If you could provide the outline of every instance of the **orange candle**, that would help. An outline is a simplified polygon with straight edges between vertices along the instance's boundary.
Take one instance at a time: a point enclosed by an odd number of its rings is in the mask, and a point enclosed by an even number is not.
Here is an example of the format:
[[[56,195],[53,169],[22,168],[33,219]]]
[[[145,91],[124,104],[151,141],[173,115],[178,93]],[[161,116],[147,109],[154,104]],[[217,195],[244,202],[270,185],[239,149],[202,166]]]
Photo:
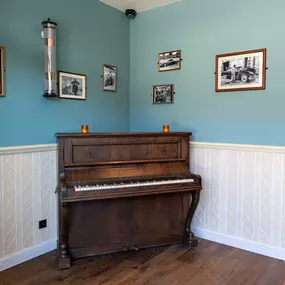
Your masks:
[[[82,125],[81,128],[81,133],[86,134],[88,133],[88,125]]]
[[[169,125],[163,125],[163,132],[169,132]]]

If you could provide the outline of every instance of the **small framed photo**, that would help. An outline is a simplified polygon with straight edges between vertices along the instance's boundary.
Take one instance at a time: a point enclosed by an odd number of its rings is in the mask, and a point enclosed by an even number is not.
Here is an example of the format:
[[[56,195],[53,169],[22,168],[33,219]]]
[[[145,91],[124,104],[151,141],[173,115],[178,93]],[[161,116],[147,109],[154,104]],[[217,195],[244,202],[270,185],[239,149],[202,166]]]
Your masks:
[[[162,85],[157,85],[153,86],[153,104],[173,104],[174,100],[174,85],[172,84],[166,84]]]
[[[78,74],[69,72],[59,71],[58,74],[58,97],[64,99],[86,100],[86,76],[82,74]]]
[[[4,52],[4,47],[0,46],[0,95],[1,97],[5,97],[5,67],[4,54],[5,50]]]
[[[176,70],[180,70],[181,68],[181,50],[173,50],[175,51],[163,52],[159,53],[158,58],[158,66],[159,72],[170,71]]]
[[[257,90],[261,90],[265,89],[266,85],[266,49],[259,49],[255,50],[252,50],[234,53],[222,54],[216,56],[216,74],[215,78],[216,92],[241,91]]]
[[[103,91],[107,91],[116,92],[117,90],[117,67],[112,65],[107,64],[103,64],[103,68],[102,83],[102,87]]]

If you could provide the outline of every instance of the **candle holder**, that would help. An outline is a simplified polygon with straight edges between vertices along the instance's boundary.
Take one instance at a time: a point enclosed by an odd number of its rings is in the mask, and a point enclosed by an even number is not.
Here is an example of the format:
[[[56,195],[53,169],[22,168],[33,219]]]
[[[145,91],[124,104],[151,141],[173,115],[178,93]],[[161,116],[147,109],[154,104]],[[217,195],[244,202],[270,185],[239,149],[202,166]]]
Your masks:
[[[168,131],[169,133],[169,128],[170,130],[169,125],[163,125],[163,132],[167,133]]]
[[[88,132],[88,125],[82,125],[81,128],[81,133],[83,134],[87,134]]]

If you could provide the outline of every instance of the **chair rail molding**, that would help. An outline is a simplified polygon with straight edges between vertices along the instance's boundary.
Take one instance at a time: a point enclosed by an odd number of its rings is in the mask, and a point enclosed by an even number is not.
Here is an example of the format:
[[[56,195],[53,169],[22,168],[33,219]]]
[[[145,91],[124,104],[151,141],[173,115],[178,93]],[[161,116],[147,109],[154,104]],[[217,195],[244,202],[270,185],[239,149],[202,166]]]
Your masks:
[[[206,142],[190,142],[191,147],[198,148],[202,148],[207,149],[205,148],[216,149],[226,150],[247,151],[255,151],[281,153],[285,153],[285,146],[271,146],[263,145],[243,144],[222,143]]]
[[[33,152],[33,153],[37,152],[52,151],[56,151],[57,149],[57,144],[42,144],[38,145],[33,145],[19,146],[1,147],[0,148],[0,155],[5,155],[18,154],[29,153]]]

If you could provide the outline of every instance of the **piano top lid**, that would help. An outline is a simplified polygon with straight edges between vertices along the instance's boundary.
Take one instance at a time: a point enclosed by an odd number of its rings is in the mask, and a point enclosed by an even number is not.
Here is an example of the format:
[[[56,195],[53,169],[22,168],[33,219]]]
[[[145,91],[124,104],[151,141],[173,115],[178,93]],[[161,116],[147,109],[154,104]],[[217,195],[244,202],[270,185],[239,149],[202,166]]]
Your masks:
[[[91,133],[84,134],[80,133],[56,133],[56,137],[103,137],[122,136],[170,136],[191,136],[193,132],[166,132],[168,133],[160,132],[100,132],[95,132]]]

